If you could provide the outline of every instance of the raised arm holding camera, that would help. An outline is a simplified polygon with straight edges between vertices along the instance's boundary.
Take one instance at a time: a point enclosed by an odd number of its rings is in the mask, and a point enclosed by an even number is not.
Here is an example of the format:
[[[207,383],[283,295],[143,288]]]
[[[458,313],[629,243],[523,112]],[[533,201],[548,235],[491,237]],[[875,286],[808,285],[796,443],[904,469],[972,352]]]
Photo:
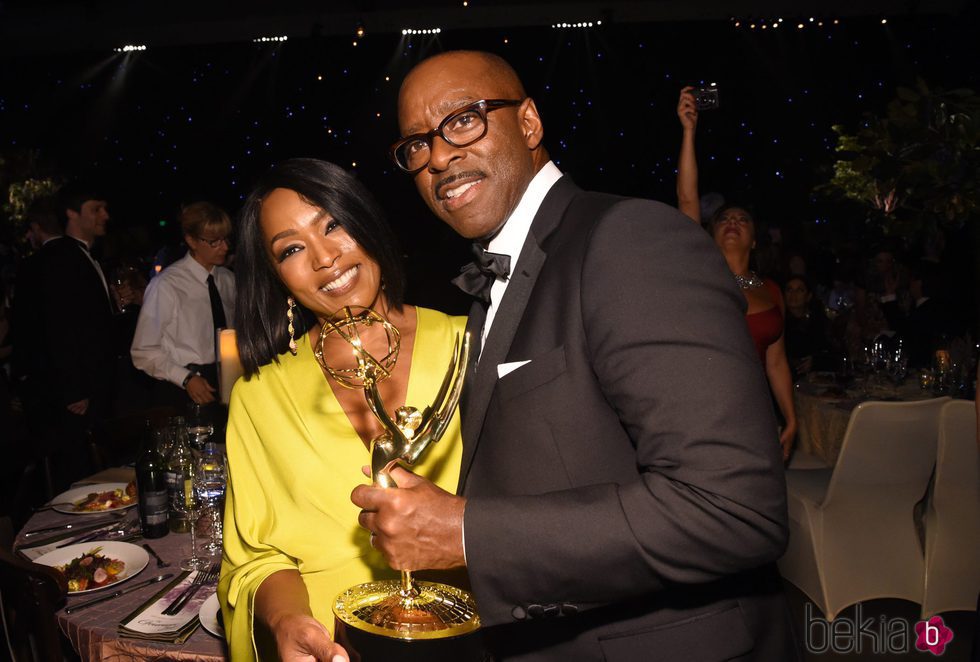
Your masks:
[[[678,118],[683,128],[682,140],[678,163],[678,174],[676,187],[678,200],[678,209],[697,223],[701,222],[700,202],[698,190],[698,173],[695,149],[695,137],[699,113],[693,86],[687,86],[681,89],[677,107]]]

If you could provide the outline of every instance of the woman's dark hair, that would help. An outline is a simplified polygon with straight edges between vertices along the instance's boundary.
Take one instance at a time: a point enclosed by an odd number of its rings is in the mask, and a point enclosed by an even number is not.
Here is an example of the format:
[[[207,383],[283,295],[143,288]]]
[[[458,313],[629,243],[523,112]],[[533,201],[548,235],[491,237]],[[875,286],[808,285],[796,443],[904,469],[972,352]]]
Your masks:
[[[237,344],[246,379],[287,350],[289,339],[286,316],[288,291],[272,265],[260,224],[261,207],[266,196],[276,188],[291,189],[308,203],[329,213],[374,261],[378,263],[388,303],[397,310],[401,309],[404,295],[405,277],[397,240],[380,207],[366,188],[351,175],[337,165],[316,159],[298,158],[282,162],[263,175],[247,199],[240,213],[235,267],[237,284]],[[294,323],[297,337],[317,322],[314,314],[297,303],[299,312]]]

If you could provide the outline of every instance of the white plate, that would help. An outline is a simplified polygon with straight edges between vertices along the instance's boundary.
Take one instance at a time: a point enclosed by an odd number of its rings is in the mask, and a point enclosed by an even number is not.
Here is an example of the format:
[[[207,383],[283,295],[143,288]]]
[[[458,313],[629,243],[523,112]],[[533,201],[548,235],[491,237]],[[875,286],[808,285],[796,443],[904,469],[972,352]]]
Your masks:
[[[115,586],[139,574],[147,565],[149,557],[146,551],[140,547],[129,543],[114,541],[93,541],[73,544],[50,552],[36,559],[35,563],[56,567],[67,565],[70,561],[83,555],[97,548],[101,548],[99,553],[106,557],[124,562],[125,566],[117,581],[102,586],[81,591],[72,591],[69,595],[76,595],[96,591]]]
[[[208,632],[217,637],[223,639],[225,636],[223,627],[218,618],[220,611],[220,607],[217,594],[215,593],[210,596],[203,604],[199,612],[199,619],[202,625]]]
[[[103,510],[81,511],[76,510],[73,504],[85,500],[89,494],[107,492],[117,489],[125,490],[127,483],[101,483],[90,485],[84,485],[64,492],[53,499],[53,503],[64,504],[68,505],[57,505],[52,508],[60,513],[80,515],[90,515],[121,510],[135,506],[137,502],[135,498],[131,504]]]

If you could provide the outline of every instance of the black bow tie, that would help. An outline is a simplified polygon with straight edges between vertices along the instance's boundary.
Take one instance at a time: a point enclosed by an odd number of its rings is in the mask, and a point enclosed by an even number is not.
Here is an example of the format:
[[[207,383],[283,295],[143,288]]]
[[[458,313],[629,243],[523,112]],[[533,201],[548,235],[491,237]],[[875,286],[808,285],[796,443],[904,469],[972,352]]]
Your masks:
[[[506,279],[510,273],[510,255],[487,252],[479,244],[473,243],[472,250],[475,260],[461,268],[460,276],[456,277],[452,282],[465,292],[479,299],[487,305],[490,301],[490,290],[496,278]]]

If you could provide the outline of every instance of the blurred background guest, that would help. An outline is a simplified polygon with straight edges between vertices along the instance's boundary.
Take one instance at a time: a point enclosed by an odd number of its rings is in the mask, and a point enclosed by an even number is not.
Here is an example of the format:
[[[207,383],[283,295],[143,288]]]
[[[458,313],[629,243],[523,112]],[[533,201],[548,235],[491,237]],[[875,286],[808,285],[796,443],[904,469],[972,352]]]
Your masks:
[[[715,211],[707,228],[724,256],[729,267],[748,304],[746,320],[760,360],[763,366],[783,423],[779,439],[785,461],[789,457],[797,429],[797,424],[793,394],[793,381],[786,353],[783,329],[784,323],[784,304],[779,286],[769,278],[763,279],[750,269],[751,252],[756,246],[756,231],[754,219],[744,208],[726,203]],[[681,90],[677,108],[678,117],[683,129],[683,138],[678,163],[677,188],[679,210],[698,223],[702,222],[694,138],[697,126],[698,112],[693,88],[689,86]]]
[[[784,459],[788,459],[797,428],[797,424],[793,394],[793,382],[786,353],[784,333],[784,303],[779,286],[770,279],[760,277],[750,269],[751,252],[755,245],[755,221],[743,207],[727,205],[718,210],[709,223],[708,229],[722,253],[748,305],[746,320],[783,422],[780,438]]]
[[[44,416],[58,428],[53,466],[55,491],[92,471],[87,444],[87,433],[93,425],[111,416],[114,387],[113,319],[115,308],[105,274],[93,249],[97,240],[105,235],[109,219],[106,198],[96,187],[80,181],[67,184],[58,192],[57,214],[64,227],[64,236],[49,241],[44,247],[39,273],[34,279],[42,324],[28,332],[34,339],[28,351],[40,353],[36,360],[43,367],[36,384]]]
[[[783,289],[786,310],[785,327],[784,331],[787,356],[794,378],[799,378],[815,369],[828,369],[827,356],[830,347],[828,322],[821,303],[814,298],[806,279],[802,276],[791,276],[786,282]]]
[[[912,301],[912,308],[907,317],[901,320],[896,329],[902,340],[909,362],[909,366],[915,368],[931,368],[934,351],[938,349],[948,349],[948,345],[953,338],[962,335],[965,330],[959,323],[956,315],[947,297],[950,293],[940,291],[941,275],[938,265],[923,261],[915,265],[911,271],[909,281],[909,290]]]
[[[188,247],[187,254],[152,279],[146,289],[131,347],[133,365],[155,379],[153,400],[155,404],[183,408],[191,402],[206,405],[218,400],[215,333],[218,328],[234,328],[235,298],[235,278],[233,273],[222,266],[227,259],[232,225],[228,214],[210,202],[202,201],[187,206],[181,211],[179,219],[182,235]]]

